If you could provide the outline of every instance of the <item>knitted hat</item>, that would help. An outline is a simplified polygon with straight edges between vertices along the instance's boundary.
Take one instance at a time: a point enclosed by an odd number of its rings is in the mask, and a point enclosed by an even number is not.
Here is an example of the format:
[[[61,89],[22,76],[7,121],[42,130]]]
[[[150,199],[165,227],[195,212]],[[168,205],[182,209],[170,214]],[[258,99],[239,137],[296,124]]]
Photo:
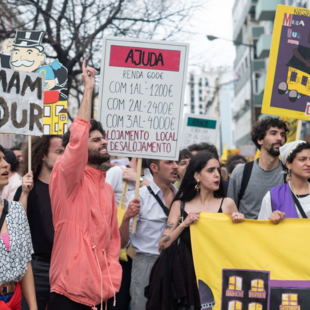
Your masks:
[[[279,148],[281,159],[284,166],[286,163],[286,161],[290,154],[300,145],[305,143],[307,142],[300,140],[296,140],[298,141],[295,141],[287,143]]]

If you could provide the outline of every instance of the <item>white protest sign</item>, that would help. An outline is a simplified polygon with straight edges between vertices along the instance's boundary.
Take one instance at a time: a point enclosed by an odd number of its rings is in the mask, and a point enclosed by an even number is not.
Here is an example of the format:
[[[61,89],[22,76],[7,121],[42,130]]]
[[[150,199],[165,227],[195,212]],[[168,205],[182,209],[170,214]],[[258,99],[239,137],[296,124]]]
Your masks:
[[[0,133],[7,133],[29,135],[42,135],[42,110],[43,102],[44,80],[44,76],[41,74],[32,73],[23,71],[17,71],[9,69],[0,68]]]
[[[216,145],[219,128],[219,118],[204,115],[186,114],[185,116],[183,132],[183,141],[182,146],[187,147],[192,144],[197,144],[203,142],[205,142]]]
[[[106,37],[103,41],[103,51],[101,71],[101,80],[99,102],[99,119],[102,123],[107,135],[109,155],[162,159],[177,160],[179,155],[181,122],[183,111],[183,101],[186,82],[186,74],[189,48],[189,44],[131,39],[112,38]]]

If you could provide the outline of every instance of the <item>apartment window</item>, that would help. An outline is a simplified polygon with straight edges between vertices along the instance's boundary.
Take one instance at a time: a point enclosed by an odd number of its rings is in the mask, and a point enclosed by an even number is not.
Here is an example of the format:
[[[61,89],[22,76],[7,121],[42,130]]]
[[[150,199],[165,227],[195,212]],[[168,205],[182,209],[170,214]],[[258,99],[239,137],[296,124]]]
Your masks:
[[[253,302],[255,303],[250,303],[248,307],[248,310],[262,310],[263,308],[261,304],[257,303]]]
[[[298,294],[282,294],[282,305],[287,306],[297,306],[298,304]]]
[[[241,277],[235,276],[231,276],[230,278],[229,276],[228,288],[226,291],[226,296],[229,297],[243,297],[244,293],[243,289],[242,291],[242,286],[243,280]]]
[[[238,301],[230,301],[228,305],[228,310],[242,310],[242,303]]]
[[[209,83],[207,78],[205,78],[205,86],[209,86]]]

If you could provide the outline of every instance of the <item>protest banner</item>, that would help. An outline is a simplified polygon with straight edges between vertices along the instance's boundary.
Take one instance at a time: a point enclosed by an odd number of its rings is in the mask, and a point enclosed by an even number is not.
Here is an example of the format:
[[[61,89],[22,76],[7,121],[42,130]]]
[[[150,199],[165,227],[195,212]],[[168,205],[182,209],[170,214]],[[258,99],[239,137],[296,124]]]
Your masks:
[[[238,224],[233,224],[230,216],[223,214],[215,214],[202,212],[198,222],[190,226],[192,250],[202,309],[225,310],[239,310],[243,309],[250,310],[279,310],[308,309],[310,302],[310,268],[307,258],[310,254],[310,246],[305,240],[309,230],[309,224],[307,220],[301,219],[286,219],[277,226],[269,221],[259,221],[247,220]]]
[[[124,156],[173,160],[177,160],[181,143],[179,135],[182,124],[184,89],[186,85],[186,74],[189,45],[184,43],[149,41],[145,40],[113,38],[106,37],[103,41],[103,50],[101,70],[101,83],[100,88],[98,117],[106,131],[109,154],[116,156]]]
[[[67,69],[56,59],[50,65],[45,64],[46,56],[42,42],[44,31],[32,30],[22,31],[24,30],[17,30],[14,39],[8,39],[3,42],[0,54],[0,67],[10,69],[27,72],[31,72],[43,74],[45,78],[44,87],[43,122],[43,134],[52,135],[56,134],[61,135],[67,131]]]
[[[217,144],[217,140],[219,128],[219,118],[203,115],[186,114],[184,119],[183,136],[183,141],[182,146],[187,147],[192,144],[197,143],[206,142],[215,145]]]
[[[183,111],[183,102],[186,83],[186,75],[189,44],[106,37],[103,40],[103,50],[101,70],[101,82],[99,92],[99,102],[98,117],[106,131],[109,154],[116,156],[138,157],[135,197],[139,197],[140,178],[142,158],[150,158],[168,160],[177,160],[179,155],[181,122]],[[132,233],[136,231],[137,216],[133,218]]]
[[[278,5],[275,18],[273,35],[266,81],[262,109],[262,113],[264,113],[293,118],[301,120],[310,120],[310,65],[309,61],[310,41],[309,31],[310,19],[310,10],[304,8],[300,8],[281,5]]]
[[[43,75],[29,72],[17,71],[10,69],[0,68],[0,133],[5,133],[29,135],[42,135],[42,115],[43,99],[44,77]]]

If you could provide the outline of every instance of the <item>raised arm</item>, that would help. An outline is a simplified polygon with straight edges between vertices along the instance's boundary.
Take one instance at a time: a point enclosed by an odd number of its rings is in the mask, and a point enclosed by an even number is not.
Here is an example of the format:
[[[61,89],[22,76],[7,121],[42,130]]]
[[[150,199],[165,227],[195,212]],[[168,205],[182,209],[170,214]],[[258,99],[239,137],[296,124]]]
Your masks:
[[[91,115],[92,101],[92,97],[93,91],[95,84],[95,75],[97,72],[94,68],[88,67],[86,67],[86,60],[83,61],[82,70],[82,75],[81,75],[83,80],[84,88],[83,98],[78,112],[78,117],[88,122],[90,122]]]
[[[175,201],[172,205],[167,222],[162,238],[160,239],[159,246],[159,252],[161,253],[164,249],[168,247],[179,237],[183,230],[191,224],[195,222],[199,219],[199,213],[197,212],[193,213],[189,213],[186,219],[180,224],[179,225],[180,217],[180,201]]]
[[[87,148],[90,126],[91,106],[93,89],[95,84],[95,78],[96,70],[85,65],[85,59],[83,65],[83,71],[82,75],[84,86],[84,92],[82,101],[79,110],[77,118],[74,121],[70,128],[70,139],[63,156],[59,158],[52,172],[50,184],[50,193],[61,190],[62,194],[69,199],[74,199],[75,194],[82,179],[84,170],[88,160],[88,146]]]

